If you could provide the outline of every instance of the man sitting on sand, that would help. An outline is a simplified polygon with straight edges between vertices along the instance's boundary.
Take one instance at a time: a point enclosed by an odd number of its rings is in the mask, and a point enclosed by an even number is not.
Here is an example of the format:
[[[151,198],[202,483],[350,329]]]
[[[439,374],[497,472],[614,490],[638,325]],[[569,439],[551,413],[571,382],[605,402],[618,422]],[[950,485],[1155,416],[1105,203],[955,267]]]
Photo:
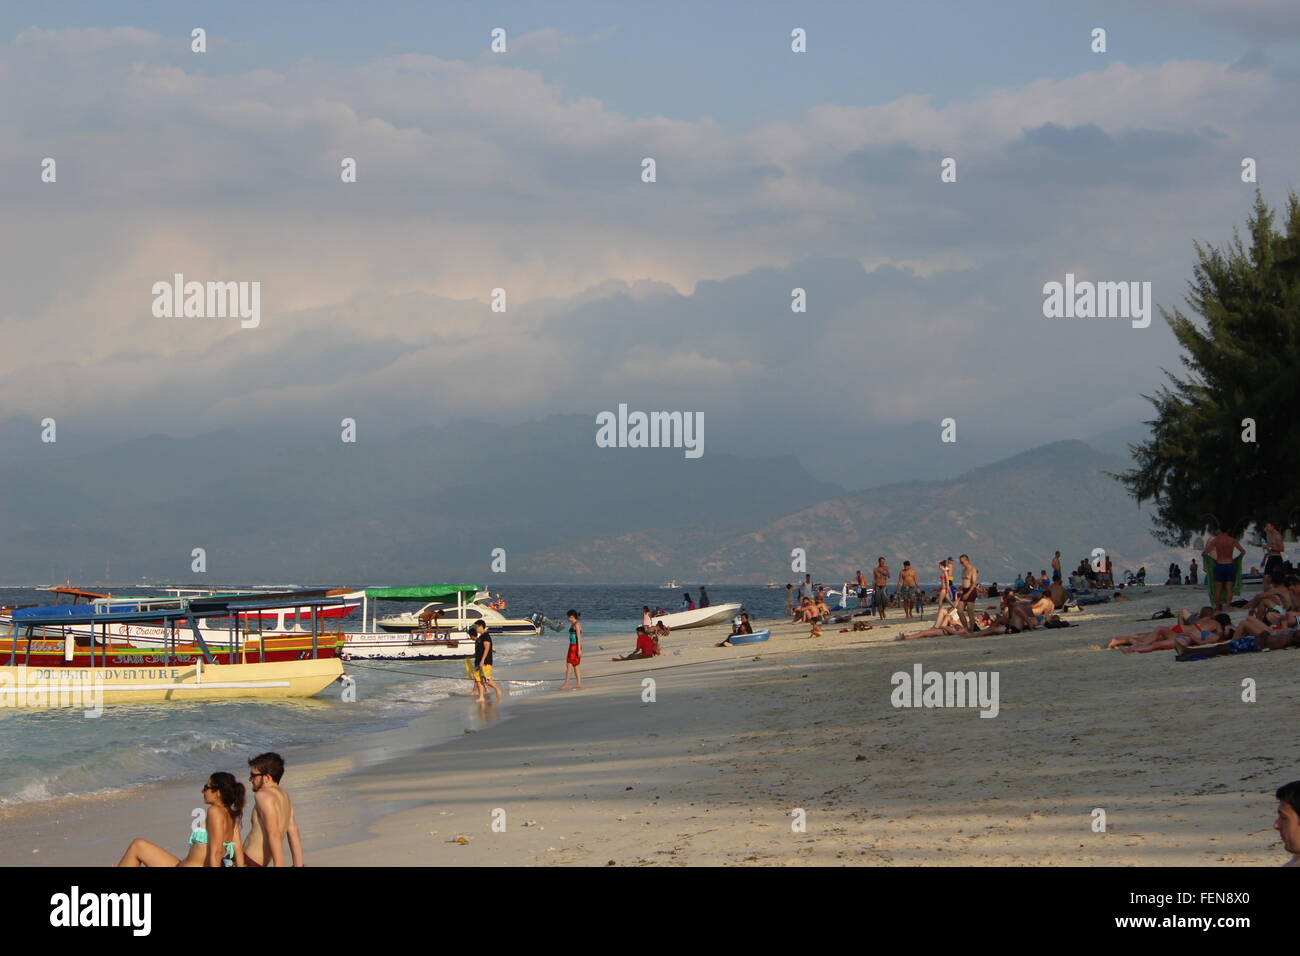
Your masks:
[[[815,619],[819,613],[811,598],[806,597],[801,599],[800,604],[795,608],[791,623],[808,623]]]
[[[720,647],[727,646],[733,646],[730,638],[740,635],[753,633],[753,629],[747,612],[743,612],[739,615],[739,619],[733,625],[732,631],[723,641],[714,645]]]
[[[280,785],[284,770],[284,761],[277,753],[269,752],[254,757],[248,761],[255,805],[251,815],[251,828],[244,848],[245,865],[249,867],[262,867],[272,864],[279,868],[285,866],[284,846],[287,840],[293,867],[306,866],[292,802],[288,794]]]
[[[644,626],[637,626],[636,631],[636,648],[629,654],[612,658],[613,661],[620,661],[651,658],[659,653],[653,637]]]
[[[1262,620],[1268,620],[1268,614],[1280,614],[1300,608],[1300,601],[1297,600],[1295,591],[1297,580],[1292,574],[1279,581],[1274,581],[1270,575],[1265,575],[1265,587],[1247,603],[1246,607],[1249,614]]]

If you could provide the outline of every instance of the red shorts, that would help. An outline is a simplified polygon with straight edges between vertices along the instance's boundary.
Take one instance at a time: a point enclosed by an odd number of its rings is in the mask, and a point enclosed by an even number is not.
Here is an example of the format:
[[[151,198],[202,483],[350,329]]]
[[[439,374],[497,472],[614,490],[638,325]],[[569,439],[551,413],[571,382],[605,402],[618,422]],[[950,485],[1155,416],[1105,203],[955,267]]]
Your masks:
[[[576,666],[580,665],[580,653],[578,645],[572,644],[569,646],[566,658],[566,663],[570,665]]]

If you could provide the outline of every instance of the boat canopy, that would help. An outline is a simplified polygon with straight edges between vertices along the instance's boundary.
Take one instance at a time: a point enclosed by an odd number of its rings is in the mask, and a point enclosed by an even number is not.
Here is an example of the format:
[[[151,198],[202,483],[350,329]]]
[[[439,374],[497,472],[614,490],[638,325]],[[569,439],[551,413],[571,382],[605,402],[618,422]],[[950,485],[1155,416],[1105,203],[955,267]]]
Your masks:
[[[459,594],[468,594],[472,596],[481,590],[480,585],[433,585],[409,587],[367,588],[365,592],[367,598],[394,601],[418,601],[426,603],[455,603]]]

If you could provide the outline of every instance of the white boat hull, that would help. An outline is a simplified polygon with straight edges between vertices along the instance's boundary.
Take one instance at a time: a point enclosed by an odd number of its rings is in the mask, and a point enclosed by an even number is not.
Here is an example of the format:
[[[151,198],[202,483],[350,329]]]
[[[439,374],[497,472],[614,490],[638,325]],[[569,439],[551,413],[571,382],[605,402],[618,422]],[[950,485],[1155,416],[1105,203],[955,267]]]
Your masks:
[[[729,603],[663,615],[653,616],[653,622],[661,621],[672,630],[690,629],[726,622],[740,612],[741,603]]]
[[[343,660],[409,660],[461,659],[473,657],[475,642],[446,632],[418,633],[367,632],[344,634],[344,644],[338,650]]]

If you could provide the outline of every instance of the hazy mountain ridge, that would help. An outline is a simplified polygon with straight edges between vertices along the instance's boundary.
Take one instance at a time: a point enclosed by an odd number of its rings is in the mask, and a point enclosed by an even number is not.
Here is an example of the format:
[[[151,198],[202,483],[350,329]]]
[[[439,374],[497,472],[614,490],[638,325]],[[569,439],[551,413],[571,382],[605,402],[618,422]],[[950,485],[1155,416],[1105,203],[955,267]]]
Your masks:
[[[1148,517],[1105,472],[1124,468],[1126,460],[1098,452],[1081,441],[1065,441],[1043,446],[973,470],[952,481],[898,483],[847,496],[826,499],[778,517],[742,533],[645,531],[584,543],[567,554],[553,551],[536,556],[537,566],[558,566],[577,576],[594,567],[620,568],[631,581],[671,575],[680,579],[745,583],[792,580],[790,551],[798,546],[807,552],[809,571],[820,579],[834,580],[868,568],[882,554],[896,575],[904,558],[911,559],[925,580],[934,580],[934,566],[941,557],[969,553],[985,580],[1010,580],[1020,571],[1046,569],[1053,551],[1060,549],[1067,569],[1098,546],[1107,549],[1118,571],[1146,564],[1154,581],[1172,559],[1184,564],[1190,555],[1172,555],[1150,536]]]

